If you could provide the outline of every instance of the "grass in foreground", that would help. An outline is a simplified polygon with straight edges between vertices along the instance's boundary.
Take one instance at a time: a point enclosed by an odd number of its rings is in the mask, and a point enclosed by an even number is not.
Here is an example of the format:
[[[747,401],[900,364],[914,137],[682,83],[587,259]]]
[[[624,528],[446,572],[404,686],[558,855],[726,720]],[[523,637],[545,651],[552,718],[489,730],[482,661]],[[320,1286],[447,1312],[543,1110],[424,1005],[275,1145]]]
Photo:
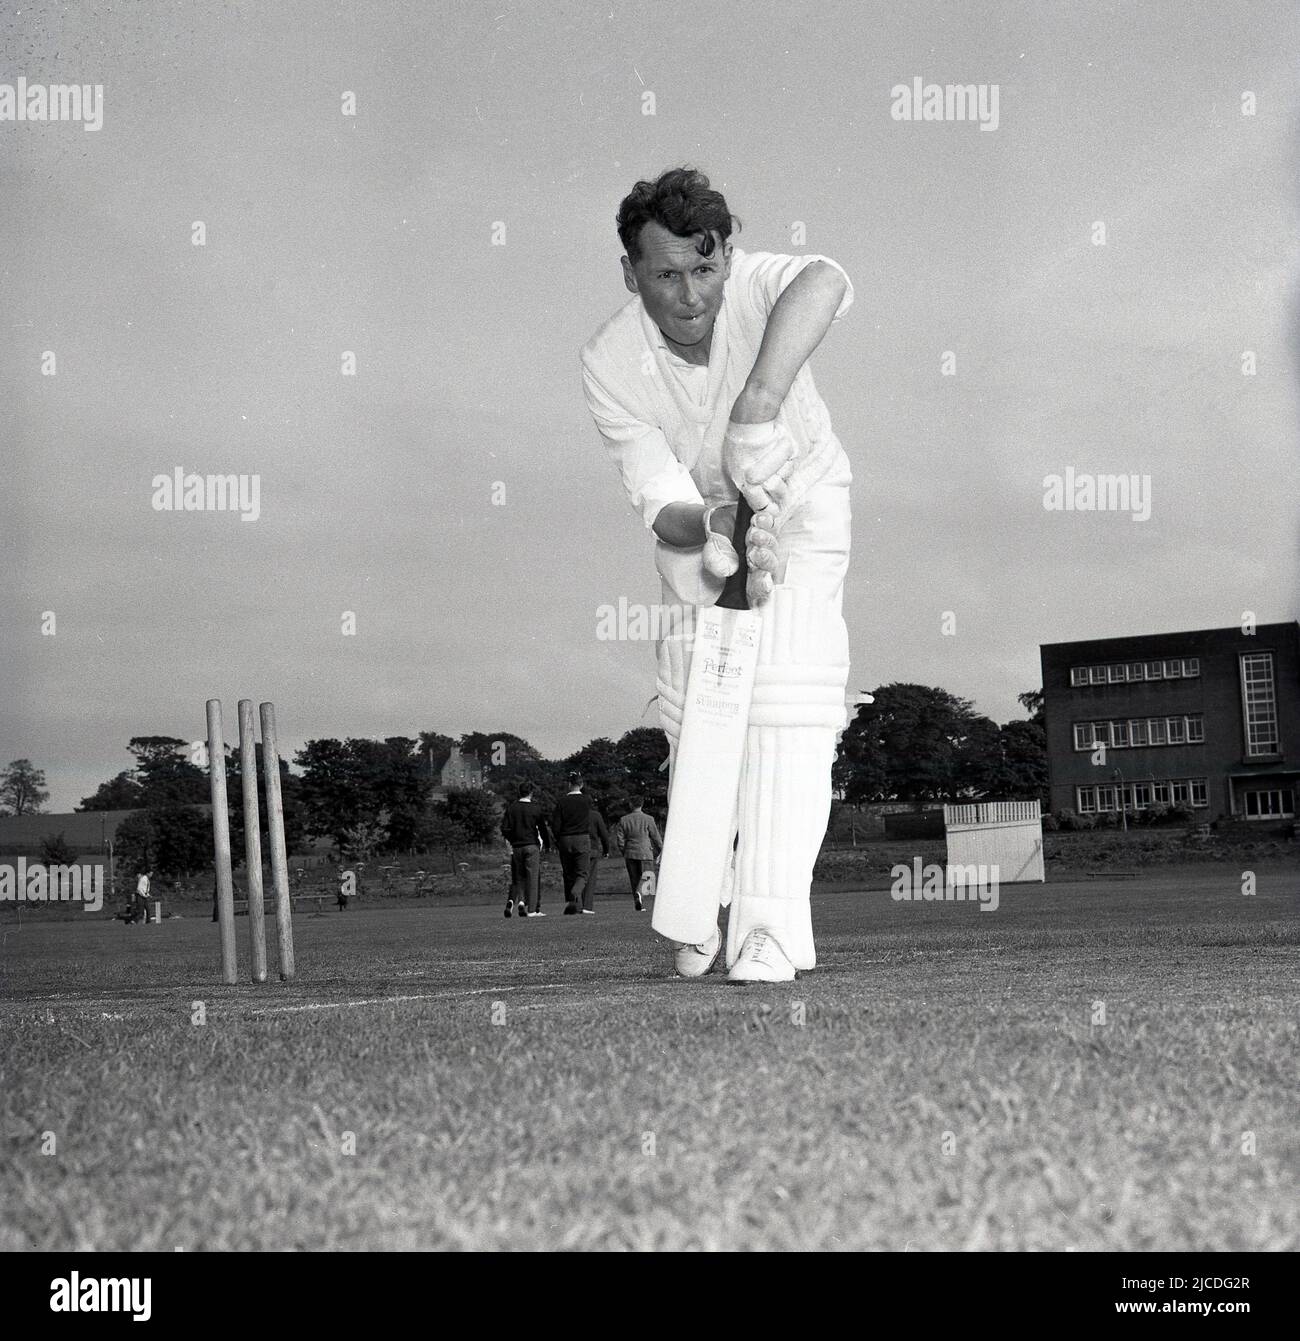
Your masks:
[[[821,967],[788,987],[740,988],[667,979],[663,949],[625,899],[601,899],[598,917],[506,922],[496,906],[402,908],[297,919],[298,982],[224,988],[217,983],[215,927],[198,919],[147,927],[61,922],[4,930],[3,1166],[0,1170],[0,1248],[795,1248],[1294,1249],[1300,1245],[1300,1139],[1295,1124],[1297,877],[1266,875],[1253,899],[1223,874],[1198,871],[1152,881],[1004,889],[997,914],[966,905],[896,905],[886,894],[826,895],[815,901]]]

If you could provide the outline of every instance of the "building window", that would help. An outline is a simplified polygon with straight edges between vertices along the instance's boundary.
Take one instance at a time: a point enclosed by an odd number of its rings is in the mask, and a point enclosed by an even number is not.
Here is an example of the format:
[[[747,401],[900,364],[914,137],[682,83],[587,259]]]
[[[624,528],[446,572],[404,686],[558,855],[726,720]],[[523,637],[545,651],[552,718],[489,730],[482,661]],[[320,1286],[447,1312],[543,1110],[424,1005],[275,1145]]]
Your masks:
[[[1078,787],[1076,790],[1077,810],[1079,814],[1090,814],[1095,812],[1095,795],[1093,787]]]
[[[1146,679],[1151,680],[1158,680],[1162,678],[1162,661],[1148,661],[1146,664]]]
[[[1185,678],[1192,677],[1197,677],[1200,675],[1199,658],[1186,658],[1182,660],[1183,675]]]
[[[1246,819],[1294,818],[1294,806],[1293,793],[1289,790],[1272,789],[1247,791],[1244,797]]]
[[[1164,678],[1180,678],[1182,675],[1182,663],[1181,659],[1166,659],[1163,664],[1163,670]]]
[[[1144,662],[1137,662],[1129,664],[1128,671],[1128,679],[1131,681],[1141,681],[1145,678],[1144,673]]]
[[[1127,666],[1123,664],[1112,665],[1107,668],[1109,681],[1113,683],[1118,682],[1124,682],[1127,678]]]
[[[1107,785],[1099,785],[1096,789],[1097,800],[1096,804],[1099,811],[1112,811],[1116,809],[1115,790],[1113,786]]]
[[[1139,748],[1155,746],[1204,743],[1204,719],[1201,714],[1183,717],[1077,722],[1073,724],[1073,742],[1075,751],[1088,751],[1100,743],[1112,748]]]
[[[1090,682],[1095,685],[1098,684],[1105,684],[1108,680],[1105,666],[1095,666],[1090,668]]]
[[[1174,806],[1189,806],[1191,800],[1189,783],[1185,781],[1172,781],[1171,788]]]
[[[1247,758],[1278,753],[1278,735],[1272,652],[1243,654],[1240,663],[1245,731],[1245,745]]]
[[[1133,784],[1133,808],[1138,810],[1150,808],[1152,800],[1152,784]]]
[[[1168,806],[1170,799],[1170,786],[1168,782],[1153,784],[1153,794],[1155,804],[1164,806]]]
[[[1071,684],[1076,687],[1081,686],[1086,686],[1089,682],[1089,672],[1087,667],[1074,667],[1071,671]]]
[[[1206,779],[1199,779],[1190,781],[1191,803],[1193,807],[1204,807],[1208,805],[1208,791]]]

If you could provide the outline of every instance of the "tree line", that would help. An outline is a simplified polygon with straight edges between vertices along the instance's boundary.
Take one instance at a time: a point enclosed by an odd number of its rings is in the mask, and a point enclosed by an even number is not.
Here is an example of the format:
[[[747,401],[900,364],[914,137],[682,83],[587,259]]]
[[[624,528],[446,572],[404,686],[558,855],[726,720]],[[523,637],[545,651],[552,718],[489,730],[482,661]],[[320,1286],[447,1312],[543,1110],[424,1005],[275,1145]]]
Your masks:
[[[408,736],[311,740],[293,756],[297,772],[280,760],[286,843],[292,853],[310,839],[328,838],[346,859],[365,859],[377,853],[450,851],[496,841],[501,802],[513,799],[525,781],[548,807],[565,791],[569,772],[582,772],[586,792],[609,823],[628,811],[632,795],[643,796],[647,809],[663,818],[667,807],[667,738],[658,727],[636,727],[616,739],[598,737],[563,759],[547,759],[526,740],[510,732],[469,732],[457,738],[431,730]],[[1028,718],[999,726],[967,701],[938,688],[893,682],[874,691],[874,702],[858,706],[840,741],[832,773],[836,794],[847,805],[894,800],[919,804],[994,796],[1003,799],[1046,799],[1047,776],[1041,690],[1018,696]],[[78,811],[134,810],[117,830],[116,851],[122,867],[183,876],[211,869],[208,771],[190,743],[170,736],[133,737],[127,747],[135,762],[81,801]],[[37,813],[45,797],[43,775],[25,759],[0,772],[0,813]],[[226,763],[232,850],[238,862],[244,843],[239,752],[228,745]],[[455,747],[478,761],[485,788],[439,789],[440,773]],[[264,853],[267,849],[265,793],[258,745],[258,787]]]

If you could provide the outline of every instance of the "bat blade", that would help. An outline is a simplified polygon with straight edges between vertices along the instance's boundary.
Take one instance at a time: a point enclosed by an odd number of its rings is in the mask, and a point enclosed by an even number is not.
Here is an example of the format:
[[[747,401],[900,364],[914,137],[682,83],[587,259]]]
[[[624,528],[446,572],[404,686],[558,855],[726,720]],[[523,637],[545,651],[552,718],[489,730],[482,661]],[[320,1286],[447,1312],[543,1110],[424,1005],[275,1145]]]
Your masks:
[[[655,932],[680,943],[699,944],[708,940],[716,929],[723,884],[732,857],[736,800],[744,761],[748,723],[763,623],[761,615],[746,609],[744,541],[752,513],[741,496],[733,542],[742,562],[738,573],[728,580],[718,604],[699,613],[675,760],[652,924]]]
[[[760,614],[712,606],[699,615],[671,787],[670,805],[657,884],[652,928],[669,939],[688,944],[704,943],[716,929],[720,898],[732,853],[736,798],[740,781],[762,626]]]

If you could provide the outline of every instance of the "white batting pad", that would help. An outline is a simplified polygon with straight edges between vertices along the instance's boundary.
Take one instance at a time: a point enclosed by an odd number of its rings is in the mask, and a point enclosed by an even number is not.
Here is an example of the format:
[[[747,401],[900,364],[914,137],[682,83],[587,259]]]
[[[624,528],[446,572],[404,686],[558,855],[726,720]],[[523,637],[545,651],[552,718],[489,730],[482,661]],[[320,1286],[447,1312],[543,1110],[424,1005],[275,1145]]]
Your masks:
[[[846,625],[829,603],[808,589],[780,584],[766,607],[739,791],[739,845],[736,864],[736,889],[728,930],[727,965],[734,964],[748,931],[761,926],[770,931],[798,970],[816,966],[809,901],[812,872],[829,817],[832,767],[838,735],[846,723],[845,690],[849,668]]]

